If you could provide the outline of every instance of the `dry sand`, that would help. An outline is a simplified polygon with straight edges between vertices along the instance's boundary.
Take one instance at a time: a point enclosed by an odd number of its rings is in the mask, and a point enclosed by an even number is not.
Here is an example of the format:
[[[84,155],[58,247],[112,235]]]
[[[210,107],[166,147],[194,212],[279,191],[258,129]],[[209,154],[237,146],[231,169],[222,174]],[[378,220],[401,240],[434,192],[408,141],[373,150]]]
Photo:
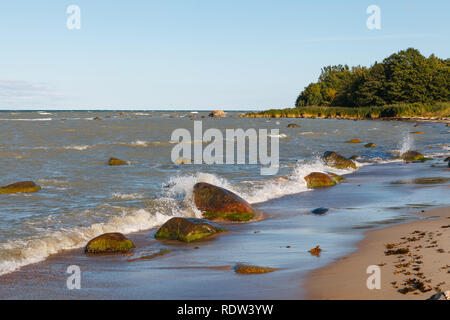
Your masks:
[[[321,269],[313,271],[307,281],[308,299],[359,299],[363,300],[374,299],[387,299],[391,300],[410,299],[424,300],[429,298],[438,291],[445,291],[450,290],[450,207],[430,210],[421,214],[424,219],[410,223],[367,232],[365,239],[358,244],[359,250]],[[381,272],[381,289],[368,290],[366,282],[371,275],[367,273],[367,268],[372,265],[380,266]],[[385,255],[387,250],[409,249],[409,253]],[[402,294],[399,290],[422,285],[424,287]],[[409,280],[413,280],[409,285],[404,282]],[[392,245],[387,248],[388,244]]]

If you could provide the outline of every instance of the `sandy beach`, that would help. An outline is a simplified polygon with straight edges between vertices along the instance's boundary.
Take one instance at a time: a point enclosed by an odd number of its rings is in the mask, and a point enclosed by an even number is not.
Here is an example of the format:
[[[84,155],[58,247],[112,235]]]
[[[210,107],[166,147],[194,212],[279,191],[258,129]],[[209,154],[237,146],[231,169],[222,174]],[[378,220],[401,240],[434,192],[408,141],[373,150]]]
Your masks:
[[[438,291],[446,291],[450,289],[450,207],[443,207],[420,213],[423,219],[413,222],[367,232],[365,239],[358,244],[358,250],[326,267],[312,272],[307,282],[308,299],[329,299],[336,300],[357,299],[370,300],[387,299],[391,300],[410,299],[424,300],[429,298]],[[371,265],[378,265],[381,269],[381,289],[369,290],[366,284],[367,279],[371,275],[366,273],[366,268]],[[421,287],[406,293],[401,293],[406,291],[414,286]],[[395,254],[398,249],[407,253],[401,254]],[[389,249],[393,254],[387,255]]]

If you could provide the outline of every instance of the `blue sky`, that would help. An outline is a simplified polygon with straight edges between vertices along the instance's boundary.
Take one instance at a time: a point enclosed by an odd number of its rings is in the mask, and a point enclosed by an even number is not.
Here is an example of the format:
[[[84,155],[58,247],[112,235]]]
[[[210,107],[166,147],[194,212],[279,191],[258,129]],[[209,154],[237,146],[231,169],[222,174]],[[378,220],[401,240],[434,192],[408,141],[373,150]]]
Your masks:
[[[260,0],[132,0],[128,1],[76,0],[71,1],[53,0],[28,1],[17,0],[0,3],[0,109],[217,109],[240,110],[291,107],[300,91],[310,82],[316,80],[323,66],[332,64],[369,65],[399,50],[414,46],[426,55],[434,53],[443,58],[450,58],[450,2],[446,0],[425,1],[409,0],[348,0],[344,1]],[[381,8],[381,30],[370,30],[366,27],[367,7],[374,4]],[[67,30],[67,7],[73,4],[81,8],[81,30]]]

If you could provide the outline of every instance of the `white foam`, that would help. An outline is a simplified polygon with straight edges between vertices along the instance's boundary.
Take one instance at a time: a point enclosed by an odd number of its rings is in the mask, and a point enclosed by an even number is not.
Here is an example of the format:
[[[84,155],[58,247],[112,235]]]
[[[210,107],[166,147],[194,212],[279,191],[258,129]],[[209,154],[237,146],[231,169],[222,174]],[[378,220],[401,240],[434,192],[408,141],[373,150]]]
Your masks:
[[[399,153],[400,151],[400,155],[410,150],[414,150],[414,139],[411,134],[407,134],[403,136],[401,143]]]
[[[145,195],[138,193],[125,194],[118,192],[116,192],[111,195],[111,199],[120,200],[134,200],[141,199],[145,198]]]
[[[94,224],[88,227],[78,227],[64,228],[57,231],[51,231],[26,240],[16,240],[10,241],[0,246],[0,275],[6,274],[26,265],[36,263],[44,260],[50,255],[59,253],[63,250],[69,250],[83,247],[91,239],[102,234],[110,232],[120,232],[126,234],[150,229],[162,224],[172,217],[169,215],[163,214],[158,212],[154,213],[141,209],[129,212],[124,208],[121,215],[112,217],[106,222]]]
[[[50,118],[43,118],[27,119],[14,119],[0,118],[0,121],[51,121],[54,119]]]
[[[74,150],[83,151],[88,149],[92,146],[86,145],[73,145],[69,146],[63,147],[64,149],[69,150]]]

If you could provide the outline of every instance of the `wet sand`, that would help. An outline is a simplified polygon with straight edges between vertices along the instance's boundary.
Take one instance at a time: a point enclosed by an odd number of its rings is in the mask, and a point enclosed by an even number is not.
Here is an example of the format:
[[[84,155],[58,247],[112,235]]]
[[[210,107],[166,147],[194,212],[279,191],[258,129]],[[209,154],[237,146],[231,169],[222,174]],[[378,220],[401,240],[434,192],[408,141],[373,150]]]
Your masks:
[[[443,207],[420,213],[423,219],[413,222],[367,232],[365,239],[358,244],[358,251],[339,259],[332,264],[321,269],[313,271],[307,279],[308,299],[330,299],[335,300],[360,299],[364,300],[383,299],[396,300],[405,299],[409,300],[413,299],[422,300],[427,299],[437,292],[450,290],[450,207]],[[367,280],[370,275],[365,272],[369,265],[378,265],[381,270],[381,289],[369,290],[366,284]],[[405,294],[398,291],[419,284],[423,284],[423,288],[411,291]],[[388,250],[397,250],[399,249],[408,249],[409,253],[385,255]],[[418,280],[407,285],[404,283],[409,279]]]

